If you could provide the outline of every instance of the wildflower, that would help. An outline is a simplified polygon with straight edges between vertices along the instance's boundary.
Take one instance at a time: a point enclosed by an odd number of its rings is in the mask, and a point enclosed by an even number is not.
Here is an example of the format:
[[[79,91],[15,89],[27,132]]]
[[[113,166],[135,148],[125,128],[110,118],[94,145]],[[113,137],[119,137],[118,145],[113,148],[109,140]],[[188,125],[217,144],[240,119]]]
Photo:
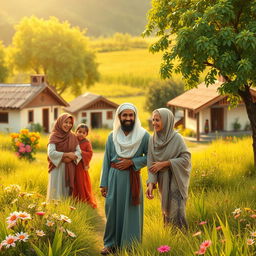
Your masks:
[[[223,228],[221,226],[217,226],[216,229],[217,230],[221,230]]]
[[[31,142],[34,142],[37,138],[33,136],[30,138]]]
[[[11,247],[10,246],[14,247],[16,246],[15,242],[17,241],[17,237],[16,237],[12,235],[8,235],[5,239],[6,240],[2,241],[2,245],[3,245],[7,248]]]
[[[241,209],[240,208],[236,208],[232,213],[234,214],[232,215],[237,215],[241,213]]]
[[[55,222],[48,220],[47,219],[46,225],[49,227],[53,226],[55,223]]]
[[[69,236],[74,238],[75,237],[77,236],[72,232],[70,230],[66,229],[66,231]]]
[[[66,216],[62,214],[61,213],[59,221],[60,220],[66,222],[71,223],[71,219],[70,219]]]
[[[15,222],[16,222],[19,217],[19,213],[15,211],[16,212],[11,213],[9,217],[5,218],[7,219],[7,224],[11,224]]]
[[[256,231],[252,232],[251,231],[251,236],[256,237]]]
[[[203,232],[199,231],[195,233],[191,236],[195,237],[201,235],[201,233]]]
[[[11,204],[15,204],[18,200],[16,197],[11,203]]]
[[[37,230],[35,231],[37,236],[41,236],[39,237],[45,236],[45,235],[44,231],[40,230]]]
[[[72,206],[70,206],[71,211],[72,210],[76,210],[76,208]]]
[[[60,228],[59,226],[59,230],[62,232],[66,232],[65,228],[61,226]]]
[[[237,214],[233,217],[236,219],[239,218],[241,214]]]
[[[206,248],[210,247],[211,243],[212,244],[211,240],[206,240],[199,246],[201,247],[205,247]]]
[[[41,211],[37,212],[34,213],[39,216],[44,216],[45,214],[45,212]]]
[[[17,225],[16,221],[11,223],[10,223],[7,228],[10,229]]]
[[[27,206],[29,207],[27,208],[32,209],[36,207],[36,204],[31,204]]]
[[[256,214],[253,214],[249,216],[252,218],[256,218]]]
[[[59,215],[55,213],[51,215],[53,216],[52,217],[55,219],[60,219]]]
[[[31,219],[31,215],[25,212],[19,212],[18,215],[19,218],[23,220]]]
[[[21,153],[25,153],[26,152],[26,148],[21,146],[20,144],[19,149],[20,154]]]
[[[252,210],[253,209],[246,207],[248,208],[244,208],[245,211],[251,212]]]
[[[247,245],[253,245],[255,241],[252,239],[247,239]]]
[[[204,255],[206,252],[206,247],[200,247],[200,249],[199,250],[195,252],[195,254],[202,255]]]
[[[206,221],[202,221],[198,224],[200,225],[204,225],[208,222]]]
[[[16,233],[16,236],[19,241],[27,242],[26,241],[28,240],[29,236],[27,233],[19,232],[21,233]]]
[[[42,202],[41,205],[45,207],[48,203],[46,202]]]
[[[160,253],[164,253],[170,251],[170,247],[167,245],[163,245],[158,248],[157,249]]]

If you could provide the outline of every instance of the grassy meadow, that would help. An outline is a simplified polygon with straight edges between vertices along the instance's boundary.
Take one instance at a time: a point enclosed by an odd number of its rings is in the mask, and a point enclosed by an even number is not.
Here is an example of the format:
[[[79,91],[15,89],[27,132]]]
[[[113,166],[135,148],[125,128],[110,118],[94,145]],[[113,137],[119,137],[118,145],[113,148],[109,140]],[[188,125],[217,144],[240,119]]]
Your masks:
[[[163,229],[159,198],[156,190],[154,200],[145,200],[144,227],[143,240],[142,244],[136,244],[128,251],[120,251],[117,255],[124,256],[128,255],[137,256],[160,255],[156,249],[162,245],[167,245],[171,247],[170,251],[161,255],[173,255],[181,256],[194,255],[199,249],[201,243],[207,240],[212,241],[205,254],[213,256],[220,255],[227,256],[232,255],[251,256],[256,255],[256,247],[253,240],[256,236],[256,173],[253,167],[253,158],[250,138],[229,140],[219,140],[203,147],[189,144],[192,154],[192,160],[193,168],[191,174],[191,181],[187,206],[187,217],[189,224],[189,230],[181,232],[173,227]],[[99,150],[95,153],[91,163],[90,172],[92,182],[99,206],[96,211],[89,206],[69,199],[62,202],[56,201],[50,204],[45,204],[45,199],[47,187],[47,166],[46,151],[47,137],[41,136],[41,145],[36,156],[36,161],[30,163],[23,160],[19,160],[11,149],[9,136],[3,133],[0,137],[0,154],[5,156],[0,159],[0,241],[4,240],[6,236],[21,231],[27,232],[30,236],[27,242],[17,242],[17,246],[4,249],[0,249],[0,255],[15,255],[19,256],[40,255],[94,255],[98,255],[102,245],[102,239],[104,227],[104,202],[100,195],[98,188],[103,155],[103,151]],[[25,221],[21,220],[17,226],[8,228],[7,219],[13,212],[25,212],[30,214],[31,218]],[[102,131],[98,134],[91,134],[93,140],[101,135],[101,141],[106,140],[107,132]],[[144,191],[147,172],[145,167],[142,171]],[[36,235],[38,231],[43,231],[45,235],[41,236]],[[44,211],[44,215],[37,214]],[[51,221],[55,223],[50,226]]]

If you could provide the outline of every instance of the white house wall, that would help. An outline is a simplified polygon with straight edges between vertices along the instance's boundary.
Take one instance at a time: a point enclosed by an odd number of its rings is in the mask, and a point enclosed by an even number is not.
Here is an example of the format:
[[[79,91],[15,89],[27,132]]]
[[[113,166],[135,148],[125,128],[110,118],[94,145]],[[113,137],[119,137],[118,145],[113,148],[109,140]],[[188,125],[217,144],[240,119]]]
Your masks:
[[[185,113],[185,127],[194,131],[196,131],[196,119],[192,118],[191,119],[188,115],[188,111],[186,108]]]
[[[232,131],[233,129],[233,125],[232,125],[235,121],[237,117],[238,119],[238,121],[241,125],[241,129],[242,131],[249,122],[248,116],[246,110],[244,106],[238,106],[238,107],[227,110],[227,126],[226,130],[228,131]]]
[[[0,131],[5,132],[18,132],[21,128],[20,124],[21,120],[20,114],[18,110],[4,111],[1,110],[1,112],[8,112],[8,123],[0,123]]]
[[[105,126],[106,126],[111,129],[113,128],[113,122],[116,110],[114,109],[96,109],[94,110],[85,110],[79,111],[77,115],[75,117],[76,121],[75,119],[76,126],[77,125],[82,122],[82,120],[86,119],[86,125],[89,127],[91,127],[91,113],[102,113],[102,125]],[[113,119],[107,119],[107,113],[108,111],[112,111],[113,113]],[[83,113],[86,112],[86,117],[82,117],[82,113]]]

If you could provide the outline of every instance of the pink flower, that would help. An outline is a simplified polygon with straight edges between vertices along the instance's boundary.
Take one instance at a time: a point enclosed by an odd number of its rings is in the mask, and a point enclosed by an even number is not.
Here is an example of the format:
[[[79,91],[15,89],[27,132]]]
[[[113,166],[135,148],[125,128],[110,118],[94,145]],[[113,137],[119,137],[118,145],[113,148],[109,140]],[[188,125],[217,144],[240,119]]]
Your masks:
[[[20,147],[24,147],[25,145],[22,143],[19,144]]]
[[[26,145],[25,148],[26,152],[29,152],[27,153],[31,152],[31,146],[30,145]]]
[[[216,229],[217,230],[221,230],[223,228],[221,226],[217,226]]]
[[[195,254],[202,255],[204,255],[206,252],[206,247],[200,247],[200,249],[199,250],[195,252]]]
[[[41,216],[45,215],[45,212],[39,211],[41,212],[37,212],[34,214]]]
[[[204,225],[208,222],[206,221],[202,221],[198,224],[200,225]]]
[[[26,152],[26,151],[25,147],[20,146],[19,148],[19,152],[22,153]]]
[[[212,244],[211,240],[205,240],[200,246],[200,248],[203,247],[207,248],[210,247],[211,243]]]
[[[158,248],[157,249],[160,253],[164,253],[170,251],[170,247],[166,245],[163,245]]]
[[[253,214],[249,216],[252,218],[256,218],[256,214]]]

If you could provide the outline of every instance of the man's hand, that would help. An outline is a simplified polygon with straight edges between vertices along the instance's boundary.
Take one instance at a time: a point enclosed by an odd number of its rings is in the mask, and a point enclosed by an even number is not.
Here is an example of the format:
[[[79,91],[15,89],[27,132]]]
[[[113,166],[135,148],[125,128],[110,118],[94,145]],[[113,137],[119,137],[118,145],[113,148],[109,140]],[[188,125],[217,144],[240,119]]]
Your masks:
[[[153,164],[149,169],[149,171],[155,174],[164,168],[170,166],[170,162],[166,161],[162,162],[153,162]]]
[[[72,161],[77,159],[78,158],[77,155],[73,152],[69,152],[68,154],[67,152],[67,157],[71,159]]]
[[[64,157],[62,160],[62,162],[67,163],[69,163],[73,161],[73,160],[68,157]]]
[[[153,187],[154,187],[153,183],[149,183],[147,187],[146,193],[145,193],[147,198],[151,200],[152,199],[154,198],[153,193]]]
[[[117,169],[122,170],[126,170],[131,166],[133,165],[133,161],[131,159],[121,158],[116,159],[120,161],[116,163],[115,164]]]
[[[102,187],[100,188],[101,194],[103,197],[106,197],[108,189],[108,187]]]

